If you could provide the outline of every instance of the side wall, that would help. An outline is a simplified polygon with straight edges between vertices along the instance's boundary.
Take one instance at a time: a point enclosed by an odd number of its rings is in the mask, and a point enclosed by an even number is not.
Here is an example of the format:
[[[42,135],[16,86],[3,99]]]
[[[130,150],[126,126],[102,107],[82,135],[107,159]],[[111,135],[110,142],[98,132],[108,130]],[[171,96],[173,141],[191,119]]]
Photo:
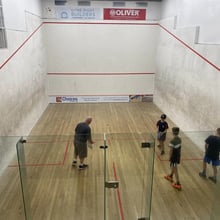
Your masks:
[[[220,74],[220,61],[219,56],[220,46],[216,40],[212,37],[208,38],[208,34],[204,35],[199,30],[200,23],[204,33],[205,26],[210,30],[210,26],[215,27],[211,30],[213,35],[217,34],[219,30],[218,18],[219,14],[208,14],[212,11],[220,7],[219,1],[209,1],[209,5],[198,0],[193,1],[164,0],[162,6],[162,19],[160,23],[160,31],[157,50],[157,69],[155,79],[155,83],[154,102],[177,124],[184,130],[200,131],[205,130],[216,130],[216,127],[219,127],[220,116],[219,111],[220,107],[219,96]],[[208,23],[211,15],[213,18],[212,23]],[[198,10],[191,10],[196,5]],[[184,18],[189,17],[188,20]]]
[[[32,1],[24,0],[19,1],[15,0],[12,1],[2,0],[3,6],[8,44],[8,49],[0,49],[0,89],[1,95],[0,110],[0,114],[2,117],[0,129],[0,136],[6,136],[6,138],[0,138],[1,163],[0,167],[3,168],[14,154],[15,152],[15,143],[12,144],[9,136],[25,136],[29,134],[32,128],[42,113],[45,109],[47,105],[46,76],[46,55],[43,43],[43,37],[41,27],[41,1],[39,0]],[[12,139],[16,141],[17,137]]]

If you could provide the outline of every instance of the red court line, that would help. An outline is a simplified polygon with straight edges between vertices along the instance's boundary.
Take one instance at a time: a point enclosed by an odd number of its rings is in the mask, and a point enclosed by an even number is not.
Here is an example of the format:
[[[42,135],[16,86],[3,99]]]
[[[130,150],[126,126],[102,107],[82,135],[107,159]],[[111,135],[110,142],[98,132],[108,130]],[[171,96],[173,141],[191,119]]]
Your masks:
[[[133,25],[148,26],[152,26],[150,25],[154,26],[159,24],[157,23],[134,23],[128,22],[130,23],[122,22],[118,23],[110,22],[59,22],[61,21],[54,22],[44,21],[43,24],[63,24],[68,25],[77,24],[88,25],[92,24],[95,25],[93,24],[98,25]]]
[[[203,160],[203,158],[181,158],[181,161],[186,161],[189,160],[187,161],[191,160],[189,161]],[[160,155],[156,152],[157,158],[161,161],[169,161],[169,159],[162,159]]]
[[[152,75],[156,73],[145,72],[145,73],[124,72],[122,73],[123,72],[113,73],[93,73],[95,72],[91,73],[72,73],[68,72],[70,73],[64,72],[50,72],[52,73],[47,73],[47,75],[72,75],[85,76],[89,76],[100,75],[105,76],[114,75],[118,76],[125,75]]]
[[[64,165],[67,157],[69,145],[69,142],[67,142],[66,146],[66,150],[65,151],[63,160],[62,165]]]
[[[117,187],[116,191],[117,189],[117,193],[119,205],[121,219],[124,220],[124,215],[123,211],[121,198],[119,189]],[[118,181],[116,170],[115,164],[113,161],[113,168],[115,180]]]
[[[12,56],[13,58],[15,54],[25,45],[27,41],[29,41],[34,34],[40,29],[43,24],[42,22],[29,37],[15,50],[6,60],[5,62],[4,60],[4,62],[0,67],[1,70],[12,58]]]
[[[219,71],[220,71],[220,68],[214,64],[210,61],[195,50],[187,44],[184,42],[179,38],[172,33],[167,29],[161,25],[159,24],[160,27],[172,36],[182,44],[189,49],[198,56],[210,65]]]
[[[214,64],[206,58],[200,54],[184,42],[172,33],[167,29],[160,24],[156,23],[115,23],[91,22],[42,22],[35,30],[20,46],[8,57],[4,63],[0,65],[0,69],[2,69],[14,56],[26,43],[43,25],[44,24],[97,24],[104,25],[108,24],[119,25],[155,25],[160,27],[172,36],[182,44],[192,51],[210,65],[219,71],[220,71],[220,68]]]
[[[63,166],[65,163],[67,157],[69,146],[69,140],[66,144],[64,155],[62,162],[54,163],[36,164],[38,163],[34,164],[29,163],[23,164],[21,164],[22,167],[41,167],[45,166],[43,167],[54,166]],[[12,164],[14,165],[10,165],[7,167],[18,167],[19,165],[17,164]],[[45,143],[45,142],[36,142],[39,143]],[[30,142],[33,143],[35,142]],[[49,142],[46,142],[46,144],[47,143]],[[56,142],[55,140],[54,142]]]
[[[106,138],[108,139],[106,140],[109,145],[112,145],[112,142],[113,141],[119,141],[117,140],[123,141],[127,141],[134,140],[134,138],[114,138],[108,137],[110,138]],[[139,143],[141,147],[141,143],[143,141],[144,141],[148,142],[149,141],[143,140],[144,136],[143,138],[136,138],[135,140],[139,141],[140,143]],[[112,140],[111,142],[111,138]]]
[[[107,144],[111,145],[111,141],[112,140],[108,139],[106,140]]]
[[[60,163],[49,163],[47,164],[22,164],[19,166],[24,167],[40,167],[55,166],[61,166],[64,164]],[[10,165],[7,167],[14,168],[12,167],[17,167],[20,165],[16,164],[18,165]]]
[[[31,143],[36,143],[37,145],[37,143],[41,144],[42,142],[42,144],[53,143],[61,143],[65,142],[65,143],[69,141],[70,140],[55,141],[57,140],[53,141],[26,141],[26,143],[33,144]]]

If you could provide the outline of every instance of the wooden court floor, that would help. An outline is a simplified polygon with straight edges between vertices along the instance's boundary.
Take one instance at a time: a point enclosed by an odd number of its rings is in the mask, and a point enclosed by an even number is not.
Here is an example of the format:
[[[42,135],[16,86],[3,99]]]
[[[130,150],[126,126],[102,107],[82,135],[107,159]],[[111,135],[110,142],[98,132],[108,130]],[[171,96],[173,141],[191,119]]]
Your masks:
[[[106,214],[108,220],[132,220],[145,216],[148,205],[146,198],[149,175],[148,170],[153,151],[141,149],[141,141],[151,141],[150,132],[155,135],[156,129],[155,125],[162,112],[152,103],[138,103],[73,104],[50,104],[34,127],[24,146],[25,161],[24,165],[26,174],[25,179],[27,186],[24,190],[29,194],[28,202],[29,214],[33,220],[102,220]],[[216,185],[207,180],[201,179],[197,173],[201,170],[203,153],[189,138],[182,134],[182,160],[179,169],[180,178],[183,188],[181,192],[173,189],[168,181],[164,179],[164,175],[169,174],[168,149],[166,145],[166,155],[161,157],[156,147],[155,152],[151,212],[151,220],[209,220],[213,209],[213,204],[216,200],[216,195],[218,184]],[[22,196],[16,156],[0,179],[0,220],[21,220],[25,219],[23,208]],[[89,154],[86,162],[90,165],[87,170],[80,171],[75,167],[71,166],[73,151],[72,137],[77,123],[84,120],[88,116],[93,116],[91,127],[95,142],[93,149],[89,149]],[[108,189],[104,192],[104,176],[109,180],[119,181],[119,187]],[[99,147],[103,145],[103,133],[106,133],[108,147],[105,151]],[[168,118],[169,127],[175,126],[172,120]],[[104,201],[106,201],[106,208],[104,211]],[[167,141],[172,137],[168,134]],[[211,168],[207,171],[211,174]]]

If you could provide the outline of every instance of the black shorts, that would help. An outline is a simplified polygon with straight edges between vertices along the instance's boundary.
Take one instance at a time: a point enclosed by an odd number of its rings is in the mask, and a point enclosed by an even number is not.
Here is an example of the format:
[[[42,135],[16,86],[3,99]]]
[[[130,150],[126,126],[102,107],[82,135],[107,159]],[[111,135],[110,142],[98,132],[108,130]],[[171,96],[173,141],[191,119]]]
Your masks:
[[[170,166],[173,167],[177,166],[177,164],[180,164],[180,155],[172,157],[171,156],[170,162]]]

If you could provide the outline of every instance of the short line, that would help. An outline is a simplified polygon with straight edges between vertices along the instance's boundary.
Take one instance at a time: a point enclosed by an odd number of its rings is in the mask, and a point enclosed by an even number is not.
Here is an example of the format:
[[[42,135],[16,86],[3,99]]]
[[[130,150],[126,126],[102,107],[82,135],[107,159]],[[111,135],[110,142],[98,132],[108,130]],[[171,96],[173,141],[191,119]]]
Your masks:
[[[52,164],[48,163],[50,164],[21,164],[20,167],[39,167],[46,166],[44,167],[51,166],[61,166],[64,164],[60,163],[50,163]],[[19,167],[18,163],[17,165],[10,165],[7,167]]]
[[[199,160],[203,160],[203,158],[181,158],[181,161],[188,161],[186,160],[190,161],[188,160],[194,161]],[[160,161],[169,161],[169,159],[162,159],[160,155],[157,153],[156,154],[157,156]]]
[[[26,144],[42,144],[55,143],[61,143],[65,142],[66,144],[67,140],[61,140],[63,141],[59,140],[61,141],[58,140],[56,141],[26,141]]]

